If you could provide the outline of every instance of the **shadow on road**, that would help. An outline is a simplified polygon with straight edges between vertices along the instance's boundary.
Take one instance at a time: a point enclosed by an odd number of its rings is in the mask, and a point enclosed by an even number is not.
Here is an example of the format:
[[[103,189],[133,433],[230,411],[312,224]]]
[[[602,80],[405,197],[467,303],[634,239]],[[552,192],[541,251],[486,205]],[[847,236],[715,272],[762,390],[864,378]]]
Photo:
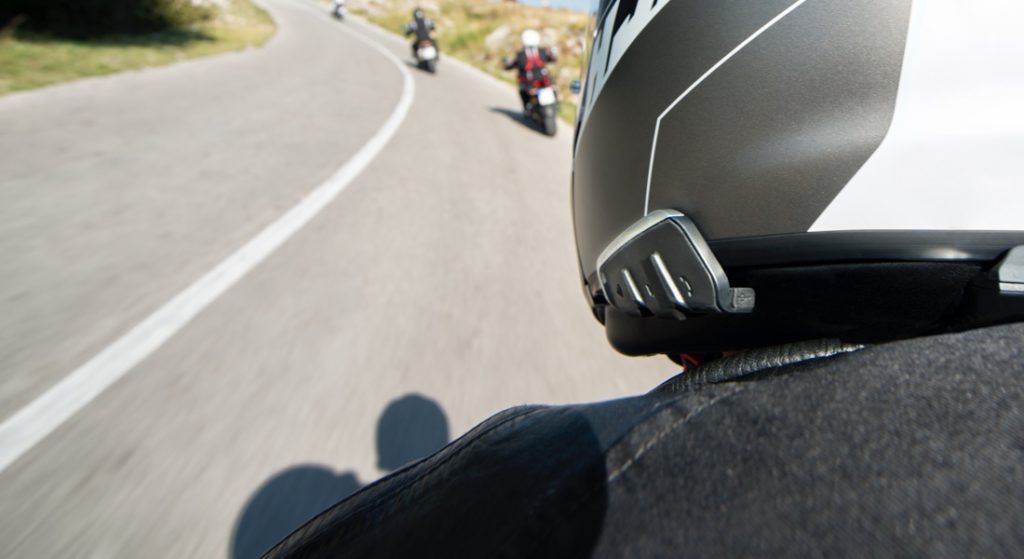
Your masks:
[[[491,112],[502,114],[519,123],[530,128],[537,129],[535,122],[531,119],[525,116],[521,110],[512,110],[500,107],[490,107]]]
[[[608,529],[610,547],[621,551],[637,528],[633,520],[646,509],[644,501],[627,502],[621,499],[637,490],[648,496],[673,486],[670,482],[653,488],[628,487],[632,478],[618,485],[619,516],[606,525],[611,477],[625,473],[635,461],[637,449],[654,448],[666,432],[650,424],[667,418],[650,419],[650,401],[637,398],[574,406],[526,406],[505,411],[485,421],[459,441],[408,470],[401,470],[398,478],[374,485],[316,518],[316,524],[288,539],[282,557],[296,558],[327,557],[439,557],[446,558],[487,557],[562,558],[591,557]],[[657,467],[670,471],[679,455],[668,451]],[[631,546],[643,557],[646,549]],[[687,485],[677,490],[685,496]]]
[[[421,395],[411,394],[393,401],[386,407],[378,422],[376,443],[378,455],[378,468],[389,472],[397,469],[408,463],[430,455],[448,443],[449,433],[447,419],[441,407],[434,401]]]
[[[363,485],[353,472],[336,473],[328,467],[314,464],[305,464],[289,468],[275,475],[262,485],[246,504],[235,525],[229,557],[233,559],[257,558],[280,540],[322,511],[359,490]],[[417,394],[410,394],[390,402],[379,418],[376,438],[379,468],[387,472],[393,471],[410,462],[429,455],[447,444],[449,435],[447,418],[442,409],[435,401]]]
[[[434,75],[426,69],[421,67],[416,61],[410,61],[406,60],[406,65],[412,68],[429,75]]]
[[[543,133],[542,129],[536,121],[528,117],[520,110],[515,110],[499,107],[490,107],[491,112],[502,114],[530,129],[538,132]]]

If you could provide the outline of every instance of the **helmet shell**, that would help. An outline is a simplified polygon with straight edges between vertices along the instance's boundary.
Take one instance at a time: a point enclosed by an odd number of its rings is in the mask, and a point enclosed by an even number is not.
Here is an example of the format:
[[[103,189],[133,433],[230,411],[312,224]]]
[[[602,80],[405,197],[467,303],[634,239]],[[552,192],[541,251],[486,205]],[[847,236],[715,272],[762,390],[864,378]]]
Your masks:
[[[538,32],[531,29],[527,29],[522,32],[521,36],[521,40],[523,47],[535,47],[539,46],[540,41],[540,37]]]
[[[696,223],[726,270],[862,261],[989,262],[1024,240],[1024,83],[1024,73],[1012,71],[1004,62],[1024,58],[1024,3],[988,0],[966,3],[950,0],[909,1],[823,0],[771,0],[752,2],[618,0],[605,4],[597,22],[578,116],[573,179],[573,209],[581,271],[592,298],[597,258],[613,239],[646,213],[664,208],[684,212]]]

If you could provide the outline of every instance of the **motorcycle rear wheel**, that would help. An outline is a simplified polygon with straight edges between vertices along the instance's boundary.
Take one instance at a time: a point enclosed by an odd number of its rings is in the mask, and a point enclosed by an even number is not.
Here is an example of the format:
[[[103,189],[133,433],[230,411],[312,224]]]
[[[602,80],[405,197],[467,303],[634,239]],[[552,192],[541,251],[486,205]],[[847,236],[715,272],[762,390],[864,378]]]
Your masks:
[[[553,114],[549,114],[544,116],[542,124],[543,132],[548,136],[555,136],[557,129],[557,117]]]

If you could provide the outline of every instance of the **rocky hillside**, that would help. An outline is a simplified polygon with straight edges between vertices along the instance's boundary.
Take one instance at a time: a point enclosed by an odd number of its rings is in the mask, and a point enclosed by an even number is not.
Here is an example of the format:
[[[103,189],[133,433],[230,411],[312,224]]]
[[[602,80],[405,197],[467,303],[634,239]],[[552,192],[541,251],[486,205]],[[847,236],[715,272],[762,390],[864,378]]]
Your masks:
[[[514,83],[514,73],[502,70],[501,59],[514,53],[519,47],[519,36],[522,30],[529,28],[536,29],[541,33],[543,45],[558,48],[559,62],[552,65],[552,72],[556,79],[563,102],[562,116],[571,122],[576,108],[568,90],[572,80],[578,79],[583,56],[587,15],[571,11],[527,6],[511,2],[494,0],[425,0],[418,2],[410,0],[350,0],[348,7],[354,12],[387,29],[398,32],[409,20],[412,11],[418,4],[437,25],[437,36],[443,55],[454,56],[510,83]]]

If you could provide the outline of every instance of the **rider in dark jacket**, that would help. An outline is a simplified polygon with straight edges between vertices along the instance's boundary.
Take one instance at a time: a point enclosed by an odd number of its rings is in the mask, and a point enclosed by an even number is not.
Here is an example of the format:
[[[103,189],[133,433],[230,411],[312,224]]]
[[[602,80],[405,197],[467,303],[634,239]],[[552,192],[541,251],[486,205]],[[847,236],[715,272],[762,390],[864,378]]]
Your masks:
[[[436,48],[436,44],[431,34],[435,30],[435,26],[432,20],[426,17],[422,9],[417,7],[413,12],[413,20],[405,26],[404,31],[405,35],[415,35],[412,47],[413,56],[415,57],[418,46],[423,41],[430,41]]]
[[[539,47],[539,34],[533,30],[525,30],[521,37],[523,47],[516,55],[514,59],[504,61],[504,66],[506,70],[516,69],[520,97],[525,111],[530,100],[530,91],[533,79],[540,75],[548,73],[545,64],[557,61],[557,55],[550,49]]]

